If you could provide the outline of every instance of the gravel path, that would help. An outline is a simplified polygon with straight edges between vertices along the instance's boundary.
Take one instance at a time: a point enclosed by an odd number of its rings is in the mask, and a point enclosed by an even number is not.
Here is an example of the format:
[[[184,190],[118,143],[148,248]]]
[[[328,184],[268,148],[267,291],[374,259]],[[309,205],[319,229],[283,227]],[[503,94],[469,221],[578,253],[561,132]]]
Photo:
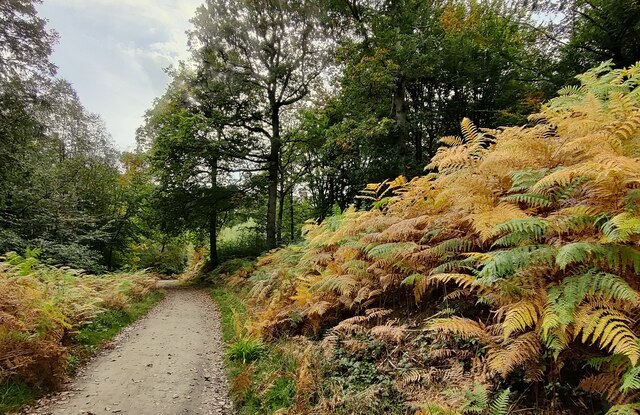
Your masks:
[[[116,339],[113,347],[97,357],[68,385],[67,390],[42,400],[36,407],[27,410],[26,414],[68,415],[79,414],[91,415],[118,414],[146,415],[211,414],[231,415],[234,411],[228,398],[218,311],[205,291],[189,288],[179,288],[170,283],[163,283],[167,296],[147,316],[126,329]]]

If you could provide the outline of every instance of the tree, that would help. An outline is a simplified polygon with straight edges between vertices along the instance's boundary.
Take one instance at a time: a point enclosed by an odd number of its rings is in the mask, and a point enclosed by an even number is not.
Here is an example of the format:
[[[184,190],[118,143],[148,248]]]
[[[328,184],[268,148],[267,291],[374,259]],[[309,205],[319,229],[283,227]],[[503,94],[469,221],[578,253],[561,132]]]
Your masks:
[[[248,105],[246,118],[236,120],[231,127],[244,129],[255,136],[255,140],[267,140],[268,148],[264,157],[269,178],[267,216],[267,244],[271,249],[277,245],[276,216],[276,206],[278,195],[279,167],[282,144],[282,130],[281,117],[286,108],[307,97],[311,92],[311,87],[326,67],[329,42],[325,36],[322,21],[322,10],[316,2],[305,0],[284,0],[280,1],[260,0],[209,0],[199,8],[193,21],[195,27],[191,34],[191,44],[197,62],[216,64],[205,67],[215,75],[225,79],[228,84],[237,89],[236,97]]]
[[[634,0],[574,0],[565,13],[564,26],[570,37],[567,43],[561,47],[564,61],[562,65],[570,65],[575,75],[601,62],[610,60],[618,67],[630,66],[640,60],[640,3]]]
[[[188,229],[205,231],[209,234],[210,254],[210,266],[218,266],[217,235],[219,224],[219,214],[233,208],[240,194],[233,178],[227,174],[230,170],[227,163],[241,156],[242,145],[222,134],[219,121],[225,119],[219,107],[209,107],[209,103],[200,100],[203,85],[198,83],[196,76],[184,67],[173,74],[174,79],[164,96],[157,100],[154,107],[147,112],[145,124],[138,132],[138,139],[140,143],[149,147],[149,158],[153,173],[158,183],[154,196],[160,226],[163,231],[176,234]]]
[[[46,20],[38,16],[35,7],[37,0],[5,0],[0,3],[0,210],[7,204],[7,193],[17,178],[26,174],[24,158],[28,153],[33,140],[43,135],[43,126],[35,117],[35,113],[42,104],[41,94],[51,76],[55,74],[56,68],[49,60],[53,45],[57,39],[56,33],[46,29]]]

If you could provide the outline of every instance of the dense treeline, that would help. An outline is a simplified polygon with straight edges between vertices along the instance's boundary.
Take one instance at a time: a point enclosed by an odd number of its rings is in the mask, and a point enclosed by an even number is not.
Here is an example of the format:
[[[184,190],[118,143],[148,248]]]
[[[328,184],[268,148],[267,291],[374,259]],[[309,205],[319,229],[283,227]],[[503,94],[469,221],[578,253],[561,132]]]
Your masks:
[[[139,141],[148,154],[153,173],[159,180],[155,200],[161,201],[164,231],[177,233],[191,228],[209,232],[212,247],[220,227],[238,224],[250,217],[261,225],[255,231],[264,233],[267,248],[298,239],[302,219],[322,220],[336,206],[342,209],[353,203],[364,205],[356,196],[366,184],[401,175],[410,178],[420,174],[438,149],[438,138],[458,132],[460,119],[468,117],[477,125],[490,128],[522,122],[563,85],[575,83],[573,76],[606,59],[623,66],[640,58],[634,42],[638,39],[637,4],[607,1],[562,3],[434,1],[398,1],[252,2],[210,0],[197,11],[190,36],[192,59],[172,72],[173,83],[147,114],[146,123],[140,130]],[[215,248],[211,250],[212,265],[219,263]]]
[[[55,77],[56,68],[48,59],[58,35],[45,27],[45,21],[36,14],[34,2],[22,0],[11,0],[0,5],[0,147],[0,252],[24,251],[26,247],[39,248],[43,256],[56,262],[95,271],[126,265],[125,249],[132,230],[131,220],[144,195],[144,180],[134,166],[141,163],[139,156],[118,154],[100,116],[87,112],[70,83]]]
[[[336,209],[355,204],[365,208],[369,202],[356,197],[366,184],[402,175],[410,179],[420,174],[438,150],[440,137],[457,133],[459,121],[466,116],[479,126],[490,128],[522,122],[561,87],[575,82],[575,75],[608,59],[619,67],[639,60],[640,8],[635,1],[600,0],[563,2],[431,0],[376,1],[350,0],[259,2],[208,0],[195,13],[189,43],[192,58],[169,71],[172,80],[165,94],[150,108],[138,133],[138,154],[119,154],[99,117],[84,109],[70,83],[57,78],[49,56],[58,37],[37,14],[32,0],[11,0],[2,3],[0,41],[0,251],[40,248],[45,259],[94,271],[131,267],[154,267],[165,272],[180,272],[186,261],[185,246],[210,247],[212,265],[235,256],[255,256],[263,250],[299,239],[304,220],[321,220]]]

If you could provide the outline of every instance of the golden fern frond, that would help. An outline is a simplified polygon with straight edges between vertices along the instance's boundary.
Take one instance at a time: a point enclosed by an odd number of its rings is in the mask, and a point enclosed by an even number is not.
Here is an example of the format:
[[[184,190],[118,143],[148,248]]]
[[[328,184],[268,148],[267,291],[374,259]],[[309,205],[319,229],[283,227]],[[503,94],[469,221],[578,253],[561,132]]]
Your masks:
[[[581,340],[584,344],[590,337],[592,344],[597,343],[600,348],[605,349],[612,353],[621,354],[627,356],[633,365],[635,366],[640,358],[640,348],[638,345],[638,339],[635,335],[629,328],[627,324],[629,320],[627,317],[614,310],[608,309],[593,309],[592,307],[586,306],[578,310],[576,314],[574,334],[575,338],[582,333]]]
[[[506,340],[512,333],[523,331],[537,324],[541,314],[540,310],[540,306],[537,301],[526,300],[522,300],[515,304],[509,307],[505,315],[505,318],[502,324],[503,335]]]
[[[461,128],[463,136],[465,143],[474,143],[478,140],[479,136],[479,132],[477,128],[474,124],[470,119],[465,117],[461,123]]]
[[[381,325],[373,327],[370,331],[371,335],[379,339],[392,342],[399,343],[405,338],[407,333],[405,326],[395,326],[389,323],[390,324]]]
[[[310,286],[310,290],[315,291],[335,291],[343,295],[348,295],[354,292],[357,282],[352,276],[348,275],[332,275],[322,279],[314,284]]]

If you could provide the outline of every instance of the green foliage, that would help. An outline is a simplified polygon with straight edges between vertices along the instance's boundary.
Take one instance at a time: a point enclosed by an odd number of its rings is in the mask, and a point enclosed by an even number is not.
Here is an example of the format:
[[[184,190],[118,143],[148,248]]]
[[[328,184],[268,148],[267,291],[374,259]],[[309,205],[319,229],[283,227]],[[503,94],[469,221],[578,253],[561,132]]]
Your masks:
[[[38,391],[31,387],[23,383],[10,382],[0,383],[0,414],[4,414],[8,412],[18,410],[23,407],[23,406],[32,402],[40,395]]]
[[[227,354],[230,360],[240,362],[244,364],[250,363],[263,357],[266,352],[265,345],[259,340],[248,338],[241,338],[231,344],[227,352]]]

